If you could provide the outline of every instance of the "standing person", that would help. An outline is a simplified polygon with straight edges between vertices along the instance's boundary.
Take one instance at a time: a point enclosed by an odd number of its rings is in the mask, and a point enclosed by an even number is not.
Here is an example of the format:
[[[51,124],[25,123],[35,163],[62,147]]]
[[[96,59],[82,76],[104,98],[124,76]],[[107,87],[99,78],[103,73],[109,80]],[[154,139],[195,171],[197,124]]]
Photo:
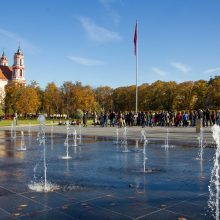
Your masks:
[[[134,126],[138,126],[138,113],[134,113],[133,118],[134,122]]]
[[[93,117],[93,123],[95,127],[98,123],[98,117],[96,112],[95,110]]]
[[[156,114],[157,113],[153,112],[152,117],[152,124],[155,128],[156,124]]]
[[[123,114],[119,111],[117,116],[118,126],[120,129],[122,127],[123,123]]]
[[[14,119],[16,123],[16,126],[18,124],[17,121],[18,115],[17,117],[17,112],[15,112]]]
[[[99,118],[100,124],[101,125],[99,126],[104,127],[104,113],[102,111]]]
[[[114,128],[115,123],[115,119],[116,115],[115,117],[115,112],[112,111],[109,115],[110,123],[110,127],[113,126]]]
[[[193,127],[197,125],[196,124],[198,119],[198,111],[194,110],[193,115]]]
[[[143,112],[141,112],[141,125],[143,129],[146,125],[146,114]]]
[[[84,112],[83,117],[83,127],[87,127],[87,112]]]
[[[219,125],[220,125],[220,110],[218,110],[216,114],[216,124]]]
[[[149,112],[148,115],[148,120],[147,118],[148,122],[148,126],[153,127],[152,120],[153,117],[152,112]]]
[[[176,127],[177,127],[181,126],[182,116],[181,112],[178,112],[176,116]]]
[[[104,114],[104,126],[108,127],[107,126],[108,124],[108,113],[106,111]]]
[[[165,126],[169,127],[170,125],[170,116],[169,112],[165,112],[164,114],[165,122]]]
[[[216,115],[215,111],[212,111],[211,116],[211,120],[213,126],[216,122]]]
[[[193,127],[194,121],[194,115],[193,111],[190,111],[189,118],[190,123],[190,127]]]
[[[182,123],[183,127],[187,127],[188,125],[188,116],[187,112],[184,112],[183,116],[182,117]]]
[[[210,110],[207,108],[205,112],[205,124],[207,128],[208,126],[209,123],[211,127],[212,124],[211,119]]]

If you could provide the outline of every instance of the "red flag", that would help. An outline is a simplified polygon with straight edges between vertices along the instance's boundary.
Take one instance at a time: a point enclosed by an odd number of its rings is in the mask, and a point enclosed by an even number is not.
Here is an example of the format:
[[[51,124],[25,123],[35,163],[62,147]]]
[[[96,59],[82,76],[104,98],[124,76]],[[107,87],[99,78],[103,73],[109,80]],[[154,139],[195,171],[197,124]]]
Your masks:
[[[136,57],[137,54],[137,21],[135,27],[134,40],[134,53]]]

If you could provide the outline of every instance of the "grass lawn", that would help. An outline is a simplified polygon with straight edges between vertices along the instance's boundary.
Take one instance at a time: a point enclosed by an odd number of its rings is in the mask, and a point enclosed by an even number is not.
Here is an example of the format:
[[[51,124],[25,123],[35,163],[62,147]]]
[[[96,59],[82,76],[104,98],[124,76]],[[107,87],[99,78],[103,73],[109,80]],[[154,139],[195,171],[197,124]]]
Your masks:
[[[17,121],[17,125],[27,125],[32,124],[30,125],[39,124],[39,121],[36,119],[18,119]],[[10,126],[12,124],[13,120],[8,119],[6,120],[1,120],[0,122],[0,126]],[[46,125],[51,125],[52,120],[51,119],[47,119],[46,121]],[[54,125],[58,125],[59,121],[59,119],[55,119],[54,121]],[[88,123],[86,124],[90,125],[92,124],[92,120],[88,120]],[[63,122],[67,121],[63,119],[64,120],[60,120]]]

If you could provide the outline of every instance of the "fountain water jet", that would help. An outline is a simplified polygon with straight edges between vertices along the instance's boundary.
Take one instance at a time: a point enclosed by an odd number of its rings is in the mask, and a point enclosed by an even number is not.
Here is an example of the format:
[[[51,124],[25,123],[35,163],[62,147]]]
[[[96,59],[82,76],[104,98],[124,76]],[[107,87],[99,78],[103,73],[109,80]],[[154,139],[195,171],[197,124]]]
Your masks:
[[[70,159],[73,157],[69,156],[69,134],[70,136],[69,132],[70,134],[69,121],[66,121],[66,128],[67,132],[65,142],[64,141],[64,146],[66,146],[66,156],[61,156],[60,159]]]
[[[204,131],[202,126],[200,129],[200,136],[198,137],[199,145],[200,150],[198,154],[198,158],[195,159],[202,161],[203,161],[203,150],[206,146],[204,143]]]
[[[127,147],[127,127],[124,127],[123,136],[121,141],[121,145],[125,146],[124,147],[124,150],[121,152],[129,152],[128,148]]]
[[[60,189],[58,185],[47,182],[47,168],[46,155],[46,151],[45,134],[45,116],[43,115],[39,115],[38,120],[40,123],[39,130],[38,134],[37,139],[39,143],[39,146],[43,145],[43,157],[44,175],[44,181],[38,182],[31,182],[28,186],[31,190],[39,192],[47,192],[56,190]],[[35,175],[38,164],[34,167],[34,176],[36,180],[36,175]]]
[[[81,145],[82,139],[82,135],[81,124],[79,124],[78,129],[78,135],[77,139],[79,140],[79,145]]]
[[[135,141],[135,151],[137,151],[138,153],[139,149],[139,142],[137,138]]]
[[[141,130],[141,137],[140,142],[144,142],[146,139],[146,134],[145,130]]]
[[[116,128],[116,141],[114,141],[114,144],[119,144],[120,143],[119,138],[119,130],[120,129]]]
[[[27,149],[25,143],[24,137],[24,133],[25,132],[21,131],[21,139],[20,148],[16,150],[21,151],[26,151]]]
[[[173,145],[169,145],[169,130],[167,127],[166,132],[166,136],[164,145],[161,146],[167,150],[168,148],[175,147]]]
[[[38,163],[34,166],[33,170],[34,174],[34,181],[38,180],[37,179],[36,174],[39,163]]]
[[[144,143],[146,140],[146,134],[145,129],[144,131],[142,128],[141,133],[140,143]],[[139,149],[138,142],[136,142],[135,151],[138,152],[139,152]]]
[[[219,220],[220,216],[219,209],[220,183],[220,126],[216,125],[215,124],[212,128],[212,133],[214,141],[215,140],[217,148],[216,151],[214,158],[214,165],[211,173],[211,177],[209,187],[209,197],[208,206],[210,209],[212,216],[217,220]]]
[[[144,167],[143,171],[145,174],[146,170],[146,159],[147,161],[146,152],[146,145],[148,144],[148,140],[145,139],[144,141],[143,152],[143,169]]]
[[[73,132],[72,136],[73,134],[73,145],[71,146],[77,147],[78,146],[77,143],[77,133],[75,128],[74,128]]]
[[[12,123],[11,124],[11,139],[14,140],[16,139],[16,128],[15,130],[16,123],[16,119],[14,118]]]

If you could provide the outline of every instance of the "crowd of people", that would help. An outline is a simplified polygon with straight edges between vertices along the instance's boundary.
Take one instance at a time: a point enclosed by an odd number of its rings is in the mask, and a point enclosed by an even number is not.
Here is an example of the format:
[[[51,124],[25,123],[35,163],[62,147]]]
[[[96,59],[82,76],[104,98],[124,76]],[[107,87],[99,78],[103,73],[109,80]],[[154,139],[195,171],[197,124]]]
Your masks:
[[[180,112],[182,111],[163,111],[155,112],[151,111],[145,112],[144,111],[136,113],[132,112],[133,111],[127,112],[116,112],[112,111],[106,112],[102,112],[99,116],[95,111],[92,115],[93,123],[94,126],[108,127],[106,126],[116,126],[120,127],[129,126],[139,126],[146,127],[165,126],[169,127],[173,126],[180,127],[188,127],[188,126],[192,127],[196,126],[197,121],[202,122],[203,127],[210,126],[216,124],[220,125],[220,110],[217,111],[208,109],[204,110],[200,109],[198,110],[186,111]],[[83,122],[84,126],[87,126],[87,118],[88,116],[86,111],[83,116]]]

